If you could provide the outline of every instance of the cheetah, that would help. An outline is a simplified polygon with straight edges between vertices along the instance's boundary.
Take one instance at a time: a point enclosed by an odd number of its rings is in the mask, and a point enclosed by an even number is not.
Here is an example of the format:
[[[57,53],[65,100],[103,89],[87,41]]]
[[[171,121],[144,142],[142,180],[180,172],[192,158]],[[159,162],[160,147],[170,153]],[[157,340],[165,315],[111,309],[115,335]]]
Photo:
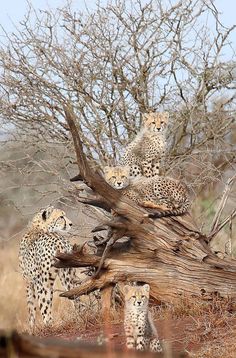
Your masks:
[[[105,179],[113,188],[121,190],[123,195],[124,195],[138,204],[143,207],[155,209],[155,217],[177,216],[186,213],[190,206],[190,202],[188,190],[184,184],[177,180],[169,177],[165,177],[157,175],[150,178],[142,177],[142,176],[135,178],[130,177],[130,170],[129,166],[120,166],[110,167],[106,166],[103,169]],[[162,211],[158,212],[159,208]]]
[[[55,280],[58,275],[65,289],[69,291],[72,287],[75,279],[75,269],[66,268],[64,269],[59,269],[52,266],[53,259],[57,251],[69,252],[72,250],[72,246],[69,242],[61,233],[69,230],[72,225],[71,221],[66,217],[63,211],[52,206],[48,206],[37,213],[29,224],[27,230],[20,243],[19,258],[19,265],[26,283],[27,303],[29,315],[29,324],[32,329],[35,325],[35,321],[37,301],[44,324],[49,325],[52,320],[52,310],[53,288]]]
[[[162,352],[162,349],[154,323],[150,312],[148,308],[149,300],[149,296],[150,288],[148,284],[144,284],[143,286],[135,286],[125,285],[123,289],[124,295],[125,304],[124,313],[124,327],[126,338],[126,345],[128,349],[146,350],[150,350],[154,352]]]
[[[143,125],[141,129],[137,135],[134,139],[128,146],[120,163],[122,166],[129,165],[130,167],[130,175],[133,177],[139,176],[140,174],[146,177],[151,177],[159,174],[160,163],[163,156],[166,150],[166,137],[165,133],[168,122],[169,116],[168,112],[161,112],[159,113],[148,113],[143,115]]]

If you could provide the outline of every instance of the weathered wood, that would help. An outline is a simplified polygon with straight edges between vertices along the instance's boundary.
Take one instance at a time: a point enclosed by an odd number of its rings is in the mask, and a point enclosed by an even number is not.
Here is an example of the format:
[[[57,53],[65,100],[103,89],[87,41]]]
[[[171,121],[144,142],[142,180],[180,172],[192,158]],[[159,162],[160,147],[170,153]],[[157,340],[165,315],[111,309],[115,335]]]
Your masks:
[[[148,217],[148,211],[140,207],[125,197],[121,196],[120,192],[110,187],[100,175],[91,171],[82,150],[82,145],[73,118],[73,114],[70,108],[65,108],[66,118],[71,131],[75,147],[80,174],[84,181],[95,191],[96,195],[100,195],[106,206],[114,211],[117,215],[116,220],[112,220],[105,223],[108,227],[118,230],[125,230],[125,236],[130,237],[130,243],[125,245],[123,251],[121,246],[118,252],[115,245],[110,251],[103,264],[100,277],[90,279],[77,288],[62,294],[63,297],[73,298],[98,288],[106,287],[120,281],[141,281],[149,283],[151,287],[151,295],[159,300],[172,302],[180,296],[185,294],[209,297],[216,292],[223,297],[236,297],[236,261],[229,258],[223,260],[217,257],[211,250],[208,244],[208,238],[200,232],[190,214],[182,216],[165,218],[154,220]],[[58,263],[56,263],[57,267],[84,266],[88,265],[99,266],[100,256],[83,254],[74,252],[73,254],[57,254]],[[212,231],[217,230],[222,223],[219,223],[219,216],[216,216]],[[119,222],[119,217],[125,218],[127,220]]]
[[[108,286],[101,290],[102,306],[102,316],[103,322],[106,322],[111,321],[112,317],[112,309],[111,311],[112,303],[112,296],[113,288],[112,286]]]

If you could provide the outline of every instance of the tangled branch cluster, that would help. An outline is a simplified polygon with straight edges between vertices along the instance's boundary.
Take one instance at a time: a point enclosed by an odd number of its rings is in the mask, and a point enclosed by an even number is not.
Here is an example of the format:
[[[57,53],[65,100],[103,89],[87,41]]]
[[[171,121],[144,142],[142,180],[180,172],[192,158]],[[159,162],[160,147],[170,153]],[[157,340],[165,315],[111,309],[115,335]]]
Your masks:
[[[50,10],[37,12],[32,7],[16,31],[12,35],[5,34],[7,41],[0,47],[0,66],[1,70],[0,87],[1,91],[0,102],[1,109],[0,118],[3,128],[27,142],[38,140],[45,146],[48,142],[59,143],[69,147],[69,130],[64,117],[63,104],[70,104],[79,119],[78,125],[87,157],[101,165],[119,161],[125,146],[139,129],[141,123],[142,113],[155,110],[166,110],[170,112],[171,122],[169,133],[169,151],[164,170],[186,178],[198,192],[203,185],[221,178],[226,169],[232,169],[235,163],[235,91],[236,63],[233,59],[234,51],[230,43],[230,37],[236,26],[226,28],[221,22],[213,1],[196,0],[180,1],[174,5],[164,4],[162,0],[145,2],[141,0],[114,0],[105,7],[98,5],[95,11],[75,12],[70,3],[56,11]]]

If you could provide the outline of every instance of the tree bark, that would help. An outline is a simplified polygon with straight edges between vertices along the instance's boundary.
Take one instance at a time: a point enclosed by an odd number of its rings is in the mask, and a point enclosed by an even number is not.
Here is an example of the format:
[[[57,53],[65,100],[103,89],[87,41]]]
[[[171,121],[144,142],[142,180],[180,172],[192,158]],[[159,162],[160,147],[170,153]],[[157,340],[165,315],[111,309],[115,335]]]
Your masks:
[[[109,186],[101,176],[90,169],[83,152],[82,145],[74,122],[72,109],[65,106],[65,115],[73,138],[80,174],[84,181],[99,197],[99,207],[103,202],[104,208],[111,208],[117,215],[104,224],[116,232],[122,231],[122,235],[130,239],[123,243],[115,243],[106,257],[99,276],[90,278],[78,287],[60,295],[73,299],[85,293],[104,288],[121,281],[139,281],[149,283],[151,290],[151,296],[160,301],[173,302],[182,295],[195,295],[210,298],[217,293],[223,297],[231,297],[236,298],[236,260],[228,258],[221,259],[209,248],[209,241],[213,234],[217,232],[217,227],[221,225],[218,219],[214,221],[214,233],[210,233],[209,238],[201,233],[190,214],[182,216],[157,219],[153,220],[149,217],[150,211],[140,207],[125,197],[121,196],[120,192]],[[85,254],[76,247],[72,254],[57,253],[55,265],[59,267],[72,267],[91,266],[99,267],[101,257],[100,254],[94,255]],[[96,199],[91,203],[96,206]],[[231,216],[235,215],[235,210]]]

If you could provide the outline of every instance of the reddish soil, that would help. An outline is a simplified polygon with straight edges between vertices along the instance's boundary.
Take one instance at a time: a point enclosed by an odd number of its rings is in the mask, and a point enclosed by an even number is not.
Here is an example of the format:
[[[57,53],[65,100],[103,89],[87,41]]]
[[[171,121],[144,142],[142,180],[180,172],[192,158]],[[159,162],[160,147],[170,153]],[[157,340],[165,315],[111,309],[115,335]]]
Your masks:
[[[204,315],[197,317],[187,317],[175,319],[169,318],[168,319],[154,320],[161,340],[167,341],[173,352],[184,352],[197,353],[196,357],[223,357],[232,358],[236,356],[235,346],[231,347],[233,342],[236,342],[236,316],[228,313],[224,315],[215,313],[210,315]],[[92,325],[91,322],[86,330],[76,329],[72,327],[62,329],[52,332],[44,332],[43,336],[52,336],[72,340],[80,340],[85,342],[98,343],[104,343],[104,340],[111,347],[125,347],[125,338],[122,323],[110,323],[102,326],[98,324]],[[203,349],[207,349],[206,353],[201,353]]]

